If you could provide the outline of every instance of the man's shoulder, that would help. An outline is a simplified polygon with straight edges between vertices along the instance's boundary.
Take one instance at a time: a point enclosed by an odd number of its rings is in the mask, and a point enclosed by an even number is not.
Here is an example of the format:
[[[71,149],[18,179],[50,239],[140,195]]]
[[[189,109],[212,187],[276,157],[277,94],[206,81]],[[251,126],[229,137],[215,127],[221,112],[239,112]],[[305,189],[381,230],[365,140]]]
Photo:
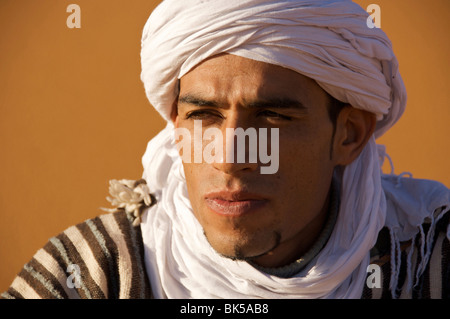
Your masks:
[[[130,242],[141,236],[140,235],[140,228],[133,224],[136,218],[123,210],[119,209],[107,213],[101,214],[93,218],[86,220],[75,225],[71,226],[56,236],[50,239],[50,241],[55,239],[64,240],[69,239],[76,246],[85,244],[85,242],[91,243],[98,242],[104,245],[114,242],[119,247],[123,246],[120,242]]]
[[[103,214],[70,227],[50,239],[44,247],[37,251],[31,260],[26,264],[16,277],[7,292],[2,294],[2,298],[55,298],[59,299],[70,298],[76,299],[81,298],[150,298],[150,290],[143,259],[143,246],[140,228],[134,223],[135,217],[123,210],[119,209],[113,212]]]

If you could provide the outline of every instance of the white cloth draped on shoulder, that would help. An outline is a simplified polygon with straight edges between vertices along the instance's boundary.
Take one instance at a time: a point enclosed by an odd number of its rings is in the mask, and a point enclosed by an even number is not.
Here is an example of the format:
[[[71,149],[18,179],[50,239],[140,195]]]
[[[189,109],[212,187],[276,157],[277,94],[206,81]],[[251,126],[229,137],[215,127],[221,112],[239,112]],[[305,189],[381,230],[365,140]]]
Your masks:
[[[142,78],[149,101],[168,122],[166,128],[150,141],[142,161],[144,168],[143,176],[158,202],[144,214],[141,226],[144,240],[146,265],[155,298],[360,298],[366,277],[370,250],[383,226],[390,227],[395,254],[399,240],[414,238],[425,218],[433,217],[433,225],[449,209],[450,197],[447,188],[438,183],[405,179],[392,175],[382,178],[379,151],[374,139],[385,132],[400,118],[406,103],[406,94],[389,38],[379,29],[369,29],[366,22],[368,15],[362,8],[350,1],[292,1],[168,0],[162,2],[153,12],[144,28],[142,39]],[[218,255],[206,240],[202,228],[194,216],[188,196],[182,163],[174,145],[174,129],[170,121],[171,108],[177,96],[178,80],[204,59],[223,52],[278,65],[294,70],[313,79],[332,96],[355,107],[375,113],[378,119],[375,133],[357,159],[338,174],[341,192],[339,212],[335,227],[325,247],[301,272],[291,278],[281,278],[263,273],[244,261],[233,261]],[[440,207],[447,207],[437,216],[433,216],[434,211]],[[392,258],[393,269],[397,269],[396,258]],[[406,184],[408,192],[397,186]]]

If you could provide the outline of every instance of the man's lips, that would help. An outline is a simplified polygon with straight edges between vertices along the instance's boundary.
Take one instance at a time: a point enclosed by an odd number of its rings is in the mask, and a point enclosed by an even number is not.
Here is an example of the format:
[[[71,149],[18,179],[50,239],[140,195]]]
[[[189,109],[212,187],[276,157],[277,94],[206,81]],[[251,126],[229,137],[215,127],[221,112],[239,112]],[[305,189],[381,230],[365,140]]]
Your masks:
[[[210,193],[205,196],[205,201],[208,207],[213,211],[218,214],[232,217],[236,217],[253,212],[267,204],[268,200],[259,195],[241,191],[233,192],[223,191],[221,192]]]

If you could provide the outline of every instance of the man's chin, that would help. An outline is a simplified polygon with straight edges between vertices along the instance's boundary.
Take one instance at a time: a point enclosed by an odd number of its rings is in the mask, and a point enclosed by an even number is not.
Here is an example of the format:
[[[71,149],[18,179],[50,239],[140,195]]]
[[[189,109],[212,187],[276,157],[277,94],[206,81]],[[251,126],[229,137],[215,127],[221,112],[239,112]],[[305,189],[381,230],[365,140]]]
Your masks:
[[[270,240],[266,240],[267,244],[262,245],[262,240],[254,240],[250,241],[246,240],[231,242],[225,245],[223,241],[220,241],[220,245],[216,244],[214,240],[210,240],[210,239],[205,232],[205,236],[211,246],[217,253],[223,257],[233,260],[238,261],[253,261],[258,258],[266,255],[273,251],[279,244],[281,239],[281,235],[277,232],[274,232],[273,236]]]

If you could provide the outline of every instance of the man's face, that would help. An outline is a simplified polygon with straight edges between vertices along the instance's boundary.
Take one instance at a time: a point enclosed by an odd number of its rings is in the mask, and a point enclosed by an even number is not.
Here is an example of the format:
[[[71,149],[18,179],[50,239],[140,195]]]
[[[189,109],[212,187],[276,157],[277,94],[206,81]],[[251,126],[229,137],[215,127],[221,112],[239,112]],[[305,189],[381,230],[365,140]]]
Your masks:
[[[222,255],[239,259],[251,259],[262,266],[273,267],[284,265],[298,258],[314,242],[326,217],[330,185],[335,164],[332,158],[333,125],[328,114],[329,96],[312,80],[291,70],[277,66],[232,55],[219,55],[203,62],[181,78],[178,105],[178,113],[175,119],[176,128],[187,128],[194,137],[194,120],[202,120],[202,131],[213,127],[219,129],[225,138],[227,128],[256,128],[279,129],[279,168],[274,174],[261,174],[261,162],[253,163],[204,162],[198,163],[192,161],[183,163],[189,196],[195,216],[203,227],[205,235],[214,249]],[[271,146],[269,142],[267,154],[270,154]]]

